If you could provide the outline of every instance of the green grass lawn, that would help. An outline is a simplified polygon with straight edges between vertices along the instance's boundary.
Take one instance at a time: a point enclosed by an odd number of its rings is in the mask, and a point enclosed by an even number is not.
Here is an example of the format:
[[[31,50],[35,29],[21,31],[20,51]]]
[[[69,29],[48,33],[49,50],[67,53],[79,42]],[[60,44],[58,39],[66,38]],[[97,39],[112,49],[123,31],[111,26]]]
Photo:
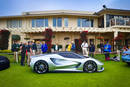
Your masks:
[[[129,87],[130,85],[130,65],[129,67],[126,63],[120,62],[108,61],[104,61],[104,55],[96,55],[95,57],[104,63],[104,68],[106,69],[102,72],[98,73],[99,72],[93,73],[77,73],[71,72],[59,73],[53,73],[39,74],[32,72],[32,71],[29,66],[25,66],[23,67],[19,65],[21,64],[11,63],[11,68],[1,71],[0,72],[0,87]],[[12,55],[8,55],[3,54],[1,55],[7,56],[13,63],[13,57]]]

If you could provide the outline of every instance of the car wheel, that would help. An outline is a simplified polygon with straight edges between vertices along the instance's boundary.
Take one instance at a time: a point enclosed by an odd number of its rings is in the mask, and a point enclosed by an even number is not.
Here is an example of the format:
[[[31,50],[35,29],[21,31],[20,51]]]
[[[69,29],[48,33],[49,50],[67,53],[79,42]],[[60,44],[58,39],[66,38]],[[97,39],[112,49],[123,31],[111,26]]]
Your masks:
[[[37,61],[34,65],[34,70],[35,72],[40,74],[48,72],[48,65],[45,61],[41,60]]]
[[[130,67],[130,62],[128,62],[127,63]]]
[[[88,61],[84,64],[83,71],[86,72],[91,73],[97,71],[97,65],[94,61],[90,60]]]

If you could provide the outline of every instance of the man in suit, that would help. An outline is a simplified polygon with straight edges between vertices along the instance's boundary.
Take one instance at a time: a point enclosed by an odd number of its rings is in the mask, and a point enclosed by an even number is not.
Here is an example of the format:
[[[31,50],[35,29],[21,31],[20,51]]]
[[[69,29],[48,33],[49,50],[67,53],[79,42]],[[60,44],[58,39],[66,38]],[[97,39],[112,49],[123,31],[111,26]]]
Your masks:
[[[89,46],[89,56],[94,57],[95,47],[95,46],[92,41]]]
[[[26,51],[26,45],[28,44],[25,43],[20,46],[21,54],[21,66],[24,66],[25,59]]]

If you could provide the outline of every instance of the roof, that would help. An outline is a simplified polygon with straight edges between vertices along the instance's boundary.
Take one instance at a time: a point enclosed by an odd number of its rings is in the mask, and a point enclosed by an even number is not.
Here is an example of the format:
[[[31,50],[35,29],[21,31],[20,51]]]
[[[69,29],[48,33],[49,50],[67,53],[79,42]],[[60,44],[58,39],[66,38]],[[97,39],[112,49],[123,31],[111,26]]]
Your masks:
[[[22,15],[7,16],[0,16],[0,19],[5,18],[22,18],[29,17],[33,17],[37,16],[35,17],[40,16],[38,17],[42,16],[46,16],[59,15],[76,16],[88,16],[95,17],[99,17],[99,15],[102,15],[107,13],[107,14],[111,13],[109,14],[123,14],[130,15],[130,10],[117,9],[105,8],[97,12],[82,11],[68,10],[53,10],[41,11],[37,11],[23,12]]]
[[[105,8],[101,10],[96,13],[96,14],[101,15],[99,14],[110,13],[115,13],[126,14],[130,14],[130,10],[118,9],[106,8]]]
[[[55,15],[59,14],[63,15],[67,15],[71,14],[70,15],[75,14],[79,15],[77,14],[82,15],[92,15],[96,12],[83,11],[67,10],[49,10],[47,11],[33,11],[27,12],[23,12],[22,15],[49,15],[49,14],[53,15],[51,14]]]
[[[79,16],[93,16],[97,17],[98,16],[94,14],[95,12],[84,11],[80,11],[68,10],[49,10],[47,11],[33,11],[27,12],[23,12],[22,15],[6,16],[0,16],[0,18],[16,18],[29,17],[42,16],[46,16],[59,15],[66,15],[70,16],[68,15]]]

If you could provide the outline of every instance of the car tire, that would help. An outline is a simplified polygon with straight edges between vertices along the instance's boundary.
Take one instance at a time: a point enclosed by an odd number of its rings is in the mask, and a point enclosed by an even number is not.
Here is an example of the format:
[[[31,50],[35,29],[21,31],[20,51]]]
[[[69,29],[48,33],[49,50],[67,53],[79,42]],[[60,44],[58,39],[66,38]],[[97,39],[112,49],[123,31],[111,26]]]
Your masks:
[[[128,62],[127,63],[130,67],[130,62]]]
[[[86,62],[85,63],[83,67],[83,71],[88,73],[92,73],[97,71],[97,65],[94,61],[90,60]]]
[[[43,61],[44,60],[41,60],[37,61],[34,65],[34,71],[39,74],[42,74],[48,72],[48,66],[47,62]]]

